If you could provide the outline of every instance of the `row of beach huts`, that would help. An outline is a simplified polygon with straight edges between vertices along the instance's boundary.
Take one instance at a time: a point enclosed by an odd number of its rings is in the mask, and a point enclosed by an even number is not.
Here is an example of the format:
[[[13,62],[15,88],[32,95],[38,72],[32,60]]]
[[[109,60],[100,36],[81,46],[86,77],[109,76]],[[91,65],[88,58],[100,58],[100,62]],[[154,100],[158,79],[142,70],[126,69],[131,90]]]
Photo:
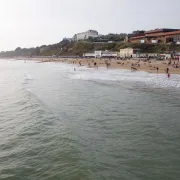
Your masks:
[[[105,50],[107,51],[102,51],[100,50],[92,52],[85,53],[84,52],[83,57],[88,58],[155,58],[164,59],[168,59],[172,58],[172,55],[170,54],[165,54],[149,53],[142,53],[141,54],[140,49],[127,48],[123,49],[119,49],[121,50],[119,52],[111,51]]]

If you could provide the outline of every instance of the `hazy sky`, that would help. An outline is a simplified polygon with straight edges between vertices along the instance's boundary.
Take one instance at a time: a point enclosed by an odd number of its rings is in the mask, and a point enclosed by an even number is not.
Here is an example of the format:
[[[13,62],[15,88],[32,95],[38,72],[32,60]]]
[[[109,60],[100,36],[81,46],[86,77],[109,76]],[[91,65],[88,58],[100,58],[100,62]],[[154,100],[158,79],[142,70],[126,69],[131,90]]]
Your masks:
[[[14,49],[19,46],[22,47],[31,47],[60,42],[63,37],[72,37],[75,33],[85,31],[89,29],[97,29],[100,34],[129,32],[139,29],[144,29],[146,30],[156,28],[180,28],[180,22],[179,18],[180,10],[180,0],[150,0],[152,1],[144,0],[0,0],[0,51]]]

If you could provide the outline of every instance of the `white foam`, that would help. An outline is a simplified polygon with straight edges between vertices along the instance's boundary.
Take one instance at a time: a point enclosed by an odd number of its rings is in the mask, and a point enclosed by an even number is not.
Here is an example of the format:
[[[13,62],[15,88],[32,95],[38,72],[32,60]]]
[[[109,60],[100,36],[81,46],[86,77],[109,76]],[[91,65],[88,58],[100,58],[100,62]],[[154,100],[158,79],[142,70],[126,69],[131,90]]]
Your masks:
[[[35,79],[31,76],[33,75],[28,74],[25,74],[25,80],[33,80]]]
[[[141,82],[152,86],[153,87],[173,87],[180,88],[180,75],[171,75],[170,79],[164,74],[156,74],[145,72],[132,72],[128,70],[116,70],[101,68],[97,69],[93,69],[82,67],[78,67],[75,72],[72,73],[68,76],[72,79],[90,80],[94,80],[113,81],[122,81]],[[72,72],[72,65],[71,67],[70,66]]]

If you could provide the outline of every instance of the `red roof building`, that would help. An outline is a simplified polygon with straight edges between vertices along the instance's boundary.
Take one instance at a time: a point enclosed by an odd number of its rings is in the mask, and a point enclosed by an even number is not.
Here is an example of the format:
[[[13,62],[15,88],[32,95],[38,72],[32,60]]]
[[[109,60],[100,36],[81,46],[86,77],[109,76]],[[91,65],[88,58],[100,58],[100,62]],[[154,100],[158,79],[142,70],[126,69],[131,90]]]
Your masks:
[[[176,42],[180,42],[180,30],[176,29],[156,29],[154,30],[147,31],[142,35],[143,34],[138,34],[134,36],[132,36],[127,40],[130,42],[139,43],[143,42],[144,43],[167,43]]]

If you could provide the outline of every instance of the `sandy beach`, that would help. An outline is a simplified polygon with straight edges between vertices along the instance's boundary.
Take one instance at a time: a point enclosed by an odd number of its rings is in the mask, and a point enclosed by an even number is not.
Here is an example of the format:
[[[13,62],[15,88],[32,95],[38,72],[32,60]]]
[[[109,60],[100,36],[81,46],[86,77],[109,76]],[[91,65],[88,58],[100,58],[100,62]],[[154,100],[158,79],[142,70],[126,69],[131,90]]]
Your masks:
[[[168,60],[125,60],[107,59],[109,60],[103,59],[92,59],[94,58],[88,59],[83,59],[59,58],[51,58],[39,59],[39,58],[35,60],[37,60],[41,62],[60,62],[77,65],[80,66],[86,66],[90,68],[106,67],[107,69],[107,65],[108,63],[108,68],[121,69],[126,69],[134,71],[143,71],[151,73],[166,73],[167,68],[169,69],[169,73],[172,74],[180,74],[180,63],[176,60],[172,60],[170,65]]]
[[[171,65],[170,62],[169,64],[170,60],[157,60],[153,59],[149,60],[138,60],[132,59],[126,60],[106,59],[98,59],[92,58],[88,59],[74,58],[17,58],[14,60],[29,60],[38,61],[38,63],[55,62],[71,64],[73,64],[76,66],[85,66],[91,68],[106,67],[107,69],[107,64],[109,65],[108,68],[113,69],[126,69],[134,71],[143,71],[151,73],[166,73],[167,68],[169,69],[169,73],[172,74],[180,74],[180,62],[177,60],[171,60]],[[158,71],[157,69],[158,67]]]

